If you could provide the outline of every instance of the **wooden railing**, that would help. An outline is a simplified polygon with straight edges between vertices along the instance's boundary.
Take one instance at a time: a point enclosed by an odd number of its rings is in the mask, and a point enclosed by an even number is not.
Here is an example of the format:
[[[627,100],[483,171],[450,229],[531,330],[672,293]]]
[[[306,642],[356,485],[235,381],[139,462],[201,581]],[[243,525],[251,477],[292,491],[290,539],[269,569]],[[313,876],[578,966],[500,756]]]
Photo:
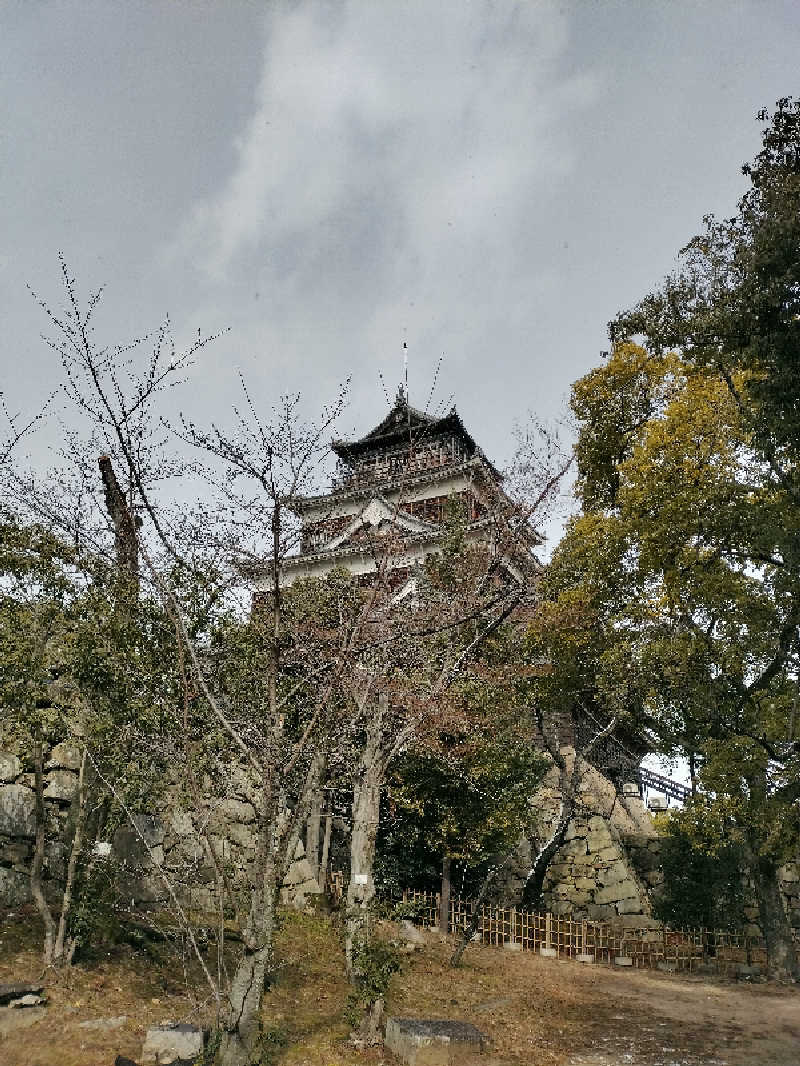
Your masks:
[[[525,951],[541,952],[567,958],[590,957],[595,961],[613,963],[618,959],[629,960],[632,967],[684,971],[709,970],[721,975],[733,975],[754,967],[762,971],[767,963],[763,938],[707,929],[674,929],[669,927],[625,928],[610,922],[601,922],[518,909],[482,905],[476,935],[482,943]],[[438,926],[439,894],[407,889],[402,895],[402,904],[413,905],[415,920],[428,927]],[[451,899],[449,933],[467,928],[472,915],[470,902],[455,898]]]
[[[666,926],[623,928],[618,924],[484,904],[480,909],[475,937],[484,944],[518,950],[550,954],[557,957],[589,960],[614,964],[619,958],[632,967],[693,972],[702,971],[731,976],[750,971],[764,973],[766,966],[766,952],[763,938],[711,929],[677,929]],[[440,893],[407,888],[394,901],[398,910],[405,909],[415,922],[425,927],[438,927]],[[472,904],[455,896],[451,899],[448,932],[454,933],[468,928],[472,917]],[[340,872],[329,872],[326,884],[328,892],[337,903],[343,899],[346,889],[345,876]],[[799,941],[796,948],[800,959]]]

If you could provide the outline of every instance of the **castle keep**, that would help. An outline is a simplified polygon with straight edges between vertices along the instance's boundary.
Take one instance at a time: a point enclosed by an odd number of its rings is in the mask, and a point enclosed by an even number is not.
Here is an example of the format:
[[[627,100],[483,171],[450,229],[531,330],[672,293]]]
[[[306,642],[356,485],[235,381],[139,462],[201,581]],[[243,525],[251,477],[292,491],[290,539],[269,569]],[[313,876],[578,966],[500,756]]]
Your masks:
[[[339,465],[330,491],[322,495],[294,499],[293,506],[302,523],[301,552],[282,561],[281,579],[285,586],[302,577],[321,577],[335,567],[344,567],[357,578],[367,577],[381,565],[388,567],[398,603],[415,589],[415,571],[442,542],[442,523],[452,508],[466,521],[466,538],[473,541],[487,538],[489,506],[503,479],[469,434],[454,406],[444,417],[435,417],[410,406],[401,386],[391,411],[376,427],[355,442],[335,441],[331,444]],[[390,536],[393,549],[379,560],[376,546]],[[263,578],[256,588],[266,591],[269,582]]]

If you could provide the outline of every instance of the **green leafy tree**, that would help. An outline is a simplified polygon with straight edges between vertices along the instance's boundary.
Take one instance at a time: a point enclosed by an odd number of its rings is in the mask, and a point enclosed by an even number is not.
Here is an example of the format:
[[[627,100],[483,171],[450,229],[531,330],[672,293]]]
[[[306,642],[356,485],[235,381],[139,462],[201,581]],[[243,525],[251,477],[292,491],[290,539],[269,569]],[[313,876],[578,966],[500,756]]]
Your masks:
[[[97,840],[108,840],[120,813],[105,782],[113,782],[114,792],[134,806],[145,786],[138,756],[143,737],[161,728],[169,709],[168,673],[164,668],[164,621],[145,603],[135,615],[120,611],[113,571],[100,559],[82,553],[39,526],[27,526],[10,519],[0,525],[0,701],[4,709],[1,736],[3,745],[17,750],[33,769],[35,784],[35,842],[31,873],[31,891],[45,926],[44,955],[46,965],[68,964],[92,928],[87,904],[100,881],[107,880],[93,850]],[[70,739],[80,756],[76,791],[64,828],[48,817],[44,801],[44,760],[51,747]],[[42,889],[42,872],[46,854],[54,848],[63,849],[67,859],[63,891],[54,912]]]
[[[666,406],[648,386],[647,441],[639,442],[633,416],[622,419],[632,447],[598,465],[585,453],[584,501],[594,507],[591,487],[626,466],[632,483],[621,510],[645,529],[645,509],[661,518],[641,540],[643,572],[657,573],[679,605],[673,616],[683,618],[681,638],[649,643],[650,653],[668,669],[673,698],[668,717],[694,732],[702,750],[702,781],[730,806],[756,887],[771,966],[776,975],[797,975],[797,963],[776,880],[777,866],[797,847],[797,802],[800,790],[796,728],[800,559],[800,203],[800,102],[784,97],[766,119],[761,152],[742,170],[750,183],[732,219],[706,218],[704,228],[682,251],[680,269],[630,311],[621,313],[610,327],[617,365],[625,361],[667,390],[679,390]],[[618,359],[628,337],[643,337],[647,355],[631,360]],[[649,478],[637,467],[637,458],[651,465]],[[661,373],[659,368],[678,359],[673,372]]]
[[[606,575],[599,588],[623,588],[626,594],[604,622],[616,642],[617,668],[606,655],[603,687],[639,686],[647,719],[665,753],[687,755],[696,769],[701,794],[694,805],[696,823],[720,829],[741,848],[755,884],[772,973],[789,977],[796,969],[791,931],[779,891],[778,870],[798,846],[798,763],[788,724],[797,691],[796,659],[800,573],[787,529],[797,529],[797,515],[765,457],[760,457],[753,432],[736,398],[746,378],[742,371],[731,372],[732,389],[717,369],[697,365],[675,353],[665,355],[628,343],[618,343],[605,366],[590,373],[575,385],[573,406],[581,421],[578,480],[586,512],[574,522],[559,550],[559,560],[584,581]],[[617,396],[613,430],[603,426],[607,404]]]
[[[379,846],[382,869],[392,861],[404,878],[403,887],[416,882],[427,886],[441,873],[442,927],[446,932],[453,867],[458,867],[462,892],[473,897],[491,865],[497,865],[532,828],[531,800],[548,765],[536,748],[526,724],[531,720],[506,689],[493,683],[483,655],[485,675],[479,684],[476,669],[473,684],[460,687],[458,695],[463,702],[460,723],[451,720],[448,733],[432,738],[426,747],[410,753],[397,763],[389,778],[387,796],[390,814],[383,818]],[[506,661],[506,672],[514,670]]]
[[[715,832],[713,839],[699,840],[694,810],[688,810],[685,819],[681,812],[672,814],[661,839],[661,862],[664,875],[664,887],[654,898],[653,911],[655,917],[674,927],[722,929],[737,932],[745,923],[745,896],[746,886],[742,877],[743,856],[740,847]]]

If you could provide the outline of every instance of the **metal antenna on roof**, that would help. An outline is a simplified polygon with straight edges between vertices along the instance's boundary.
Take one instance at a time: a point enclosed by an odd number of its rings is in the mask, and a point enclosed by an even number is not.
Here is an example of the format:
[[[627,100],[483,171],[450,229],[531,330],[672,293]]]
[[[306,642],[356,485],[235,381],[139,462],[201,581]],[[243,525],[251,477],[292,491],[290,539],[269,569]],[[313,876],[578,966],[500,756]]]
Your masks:
[[[409,439],[410,441],[411,429],[411,414],[409,402],[408,375],[408,350],[406,340],[403,344],[404,372],[405,392],[408,420]]]
[[[439,374],[444,356],[442,355],[438,360],[433,379],[427,403],[426,402],[425,413],[428,414],[437,383]]]

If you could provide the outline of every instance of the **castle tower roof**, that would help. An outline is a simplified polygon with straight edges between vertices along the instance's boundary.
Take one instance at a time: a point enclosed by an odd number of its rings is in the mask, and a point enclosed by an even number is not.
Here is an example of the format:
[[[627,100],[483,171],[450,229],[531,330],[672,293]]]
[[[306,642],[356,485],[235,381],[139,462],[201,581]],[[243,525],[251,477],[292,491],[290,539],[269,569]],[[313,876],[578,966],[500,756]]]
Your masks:
[[[410,405],[402,386],[400,386],[393,407],[382,421],[363,436],[353,441],[334,440],[331,445],[334,452],[344,463],[355,464],[365,455],[403,446],[417,446],[425,441],[448,435],[458,438],[463,444],[466,457],[478,456],[485,461],[499,481],[501,476],[495,467],[491,464],[465,427],[454,405],[443,417],[435,417]]]

